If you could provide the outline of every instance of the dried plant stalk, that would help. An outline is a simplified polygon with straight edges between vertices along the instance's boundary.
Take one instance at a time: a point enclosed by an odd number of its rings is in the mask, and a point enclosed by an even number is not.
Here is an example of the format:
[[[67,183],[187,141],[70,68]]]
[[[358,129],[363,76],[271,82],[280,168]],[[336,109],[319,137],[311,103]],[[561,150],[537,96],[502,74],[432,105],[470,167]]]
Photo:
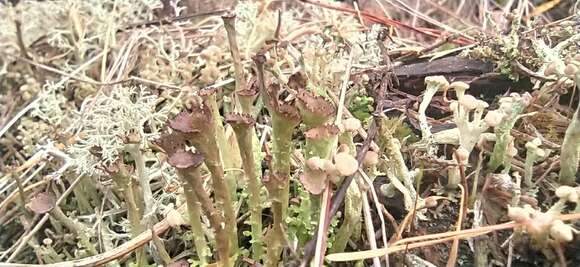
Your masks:
[[[223,156],[226,155],[234,155],[230,152],[233,150],[226,134],[225,128],[222,124],[222,118],[219,112],[219,107],[216,98],[216,94],[215,90],[209,89],[204,89],[200,91],[201,96],[208,100],[207,103],[212,115],[213,121],[213,125],[215,129],[215,135],[220,153],[220,158],[224,169],[232,169],[241,167],[234,163],[233,156]],[[235,201],[236,197],[237,182],[240,177],[237,172],[225,172],[225,177],[229,190],[231,199]]]
[[[235,77],[236,82],[235,85],[235,93],[242,91],[245,87],[245,76],[242,63],[237,41],[236,35],[235,22],[236,16],[232,13],[221,16],[224,23],[224,27],[226,31],[231,54],[234,67]]]

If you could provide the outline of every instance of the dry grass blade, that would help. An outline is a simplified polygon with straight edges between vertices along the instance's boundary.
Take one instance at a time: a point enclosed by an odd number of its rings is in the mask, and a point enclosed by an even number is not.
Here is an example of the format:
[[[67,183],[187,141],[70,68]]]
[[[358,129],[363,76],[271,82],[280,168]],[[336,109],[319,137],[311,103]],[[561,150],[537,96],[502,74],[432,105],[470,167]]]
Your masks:
[[[37,266],[54,267],[77,267],[100,266],[104,265],[112,261],[120,258],[131,253],[135,250],[146,244],[153,239],[153,235],[152,231],[146,231],[135,238],[113,249],[101,254],[87,258],[82,259],[51,264],[27,264],[5,263],[0,263],[1,267]],[[154,225],[153,230],[154,234],[158,236],[168,230],[170,226],[166,219]]]
[[[378,257],[387,253],[392,253],[405,250],[438,244],[451,241],[458,239],[465,239],[483,235],[495,231],[514,228],[521,226],[521,224],[512,221],[501,224],[488,226],[472,229],[442,233],[404,239],[400,240],[386,249],[385,248],[374,250],[361,251],[357,252],[338,253],[327,255],[326,260],[338,262],[341,261],[352,261],[368,259],[375,257]],[[580,213],[571,214],[561,215],[557,217],[557,218],[563,221],[576,220],[580,220]]]
[[[460,189],[461,194],[459,195],[461,196],[460,203],[460,207],[456,225],[456,230],[457,232],[461,231],[462,224],[463,220],[465,203],[467,201],[465,189],[460,183],[458,186]],[[454,239],[453,242],[449,256],[449,258],[447,264],[448,267],[452,267],[456,265],[457,257],[459,246],[459,239]]]

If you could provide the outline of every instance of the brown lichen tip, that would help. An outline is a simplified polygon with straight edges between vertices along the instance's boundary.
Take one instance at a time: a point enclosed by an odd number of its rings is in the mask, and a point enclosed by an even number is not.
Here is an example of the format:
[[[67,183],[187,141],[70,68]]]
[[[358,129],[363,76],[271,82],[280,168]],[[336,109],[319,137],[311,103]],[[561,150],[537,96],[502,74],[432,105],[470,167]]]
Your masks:
[[[183,135],[182,135],[177,132],[174,132],[170,133],[165,133],[161,135],[158,139],[153,141],[153,143],[163,149],[165,153],[169,155],[174,153],[179,150],[184,148],[185,142]]]
[[[266,91],[267,101],[268,105],[272,108],[277,108],[280,103],[279,98],[280,93],[281,89],[281,85],[275,82],[272,82],[267,86]]]
[[[236,14],[235,13],[230,11],[225,13],[221,16],[223,20],[228,21],[230,21],[236,18]]]
[[[104,171],[110,175],[115,175],[119,173],[121,169],[119,164],[123,164],[122,159],[118,158],[118,159],[108,165],[103,168]]]
[[[54,208],[56,204],[56,200],[54,196],[51,194],[46,192],[42,192],[40,193],[35,195],[26,205],[27,208],[37,214],[43,214],[49,212]]]
[[[258,93],[258,89],[255,78],[254,79],[247,83],[245,87],[244,87],[240,90],[235,92],[236,96],[240,98],[241,101],[247,105],[250,106],[252,105]]]
[[[359,165],[356,159],[351,155],[347,153],[341,152],[342,153],[337,153],[334,157],[334,164],[341,176],[348,176],[352,175],[357,172]]]
[[[369,168],[367,167],[372,167],[377,165],[379,162],[379,154],[374,151],[370,150],[366,152],[364,157],[363,160],[363,166]]]
[[[324,170],[324,160],[316,156],[307,160],[305,165],[304,172],[300,177],[300,181],[306,190],[311,193],[317,195],[321,193],[326,187],[326,182],[328,178],[328,174]]]
[[[295,73],[290,76],[287,84],[289,88],[296,90],[302,90],[306,88],[307,84],[307,78],[304,72],[300,71]]]
[[[256,96],[258,92],[256,86],[255,88],[254,84],[250,84],[244,89],[236,92],[237,95],[243,97],[254,97]]]
[[[304,134],[307,139],[318,140],[330,138],[336,136],[340,131],[339,127],[335,125],[331,124],[326,124],[328,125],[322,125],[311,129],[305,132]]]
[[[203,160],[203,156],[198,153],[194,153],[190,151],[179,150],[174,153],[169,157],[168,162],[170,165],[178,169],[197,168],[202,164]]]
[[[193,126],[193,119],[190,113],[186,111],[182,111],[174,118],[170,120],[169,119],[168,125],[170,128],[176,131],[183,133],[192,133],[196,132],[196,130]]]
[[[236,113],[230,113],[226,114],[225,119],[226,123],[230,124],[235,127],[236,126],[253,126],[255,123],[254,119],[250,116],[246,114]]]
[[[135,172],[134,167],[135,166],[125,164],[121,158],[118,158],[118,159],[101,169],[104,171],[108,174],[112,176],[118,175],[125,176]]]
[[[129,133],[124,136],[121,137],[124,143],[127,144],[138,144],[141,142],[141,138],[140,134],[136,131],[130,131]]]
[[[267,100],[266,100],[269,112],[275,112],[279,116],[286,120],[290,123],[295,124],[300,122],[300,115],[296,107],[292,103],[280,101],[278,98],[280,93],[281,86],[276,83],[271,83],[268,87],[266,92],[267,96]]]
[[[267,60],[266,56],[262,53],[259,53],[252,57],[253,62],[257,65],[258,65],[258,67],[264,64]]]
[[[355,132],[360,128],[362,127],[360,120],[359,120],[355,118],[348,118],[344,120],[342,120],[342,125],[341,125],[344,131],[351,132]]]
[[[299,123],[301,120],[301,118],[298,111],[293,105],[287,104],[282,104],[277,107],[276,113],[277,111],[278,115],[282,117],[290,123],[295,124]]]
[[[309,91],[305,90],[299,90],[297,99],[298,107],[302,116],[304,123],[310,126],[316,126],[324,123],[332,119],[332,115],[336,113],[336,108],[331,102],[327,101],[324,97],[316,95]]]
[[[322,171],[308,171],[300,176],[300,181],[306,190],[312,194],[317,195],[321,194],[327,185],[327,181],[328,177],[326,173]]]
[[[330,160],[324,159],[315,156],[308,159],[305,164],[304,173],[300,176],[300,180],[306,190],[311,193],[315,195],[321,194],[327,186],[328,180],[341,174],[338,169]]]
[[[219,89],[220,88],[214,87],[204,87],[198,91],[198,95],[203,98],[210,96],[212,96],[216,95],[216,94]]]
[[[207,126],[212,124],[212,118],[211,111],[208,105],[201,103],[203,104],[197,105],[192,105],[189,111],[184,111],[180,113],[173,119],[169,121],[169,127],[174,130],[184,134],[189,134],[202,133],[210,128]]]
[[[237,93],[240,93],[245,96],[249,96],[249,95],[253,96],[258,94],[260,89],[259,84],[258,78],[254,76],[250,76],[247,81],[246,84],[246,85],[243,90],[241,90]]]

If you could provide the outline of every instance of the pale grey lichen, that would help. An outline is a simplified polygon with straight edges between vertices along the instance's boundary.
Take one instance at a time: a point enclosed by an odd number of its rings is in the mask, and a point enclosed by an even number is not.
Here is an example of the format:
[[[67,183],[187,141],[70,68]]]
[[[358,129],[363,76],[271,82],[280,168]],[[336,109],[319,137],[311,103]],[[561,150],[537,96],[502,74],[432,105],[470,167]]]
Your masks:
[[[43,138],[49,135],[51,131],[51,127],[47,123],[42,121],[38,121],[30,117],[23,117],[18,126],[18,134],[16,138],[23,144],[22,151],[25,156],[32,156],[37,149],[37,145],[42,142],[42,138]]]
[[[46,38],[47,43],[53,47],[68,52],[73,55],[82,57],[88,51],[95,48],[93,39],[105,39],[108,32],[113,32],[117,29],[124,28],[137,21],[149,21],[154,19],[153,9],[161,4],[156,0],[127,0],[117,1],[113,4],[107,1],[93,0],[72,0],[44,1],[22,0],[16,5],[8,4],[0,4],[0,23],[3,27],[0,33],[0,45],[9,47],[18,48],[15,21],[21,21],[22,37],[23,43],[27,46],[42,38]]]
[[[125,148],[123,137],[132,132],[138,133],[141,138],[141,148],[147,147],[147,141],[158,136],[156,132],[167,118],[169,111],[168,107],[156,112],[157,97],[148,93],[145,87],[129,87],[115,86],[109,94],[101,93],[94,97],[84,101],[80,111],[80,129],[82,138],[67,150],[73,159],[73,165],[79,173],[100,174],[98,168],[113,163]],[[96,148],[101,157],[98,157],[92,152]],[[145,131],[145,126],[153,132]]]
[[[63,121],[66,117],[66,111],[62,107],[66,102],[66,98],[58,91],[63,87],[57,87],[53,82],[47,82],[43,87],[38,96],[41,100],[37,102],[37,104],[31,114],[31,115],[39,118],[44,121],[53,126],[59,126]]]
[[[362,65],[366,67],[374,67],[380,65],[382,60],[381,50],[377,42],[381,42],[378,40],[380,32],[386,29],[378,24],[373,24],[368,31],[359,31],[358,34],[354,34],[348,41],[352,44],[357,62],[355,62],[355,65]]]
[[[247,58],[262,48],[266,41],[274,39],[277,27],[278,27],[278,14],[281,14],[280,33],[283,35],[293,30],[300,29],[299,25],[295,19],[297,16],[296,11],[288,10],[281,13],[269,11],[260,12],[260,5],[263,3],[250,1],[243,1],[238,4],[235,9],[236,21],[236,31],[238,34],[238,40],[245,40],[239,43],[240,49]]]

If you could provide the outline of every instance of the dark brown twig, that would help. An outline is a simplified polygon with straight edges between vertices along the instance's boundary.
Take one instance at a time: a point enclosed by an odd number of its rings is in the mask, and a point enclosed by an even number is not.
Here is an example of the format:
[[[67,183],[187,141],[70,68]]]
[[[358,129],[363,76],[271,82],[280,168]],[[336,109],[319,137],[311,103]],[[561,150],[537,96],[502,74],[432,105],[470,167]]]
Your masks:
[[[27,59],[31,59],[31,58],[27,52],[26,46],[24,43],[22,35],[21,23],[20,20],[15,20],[14,22],[15,24],[17,40],[18,46],[23,57]]]

